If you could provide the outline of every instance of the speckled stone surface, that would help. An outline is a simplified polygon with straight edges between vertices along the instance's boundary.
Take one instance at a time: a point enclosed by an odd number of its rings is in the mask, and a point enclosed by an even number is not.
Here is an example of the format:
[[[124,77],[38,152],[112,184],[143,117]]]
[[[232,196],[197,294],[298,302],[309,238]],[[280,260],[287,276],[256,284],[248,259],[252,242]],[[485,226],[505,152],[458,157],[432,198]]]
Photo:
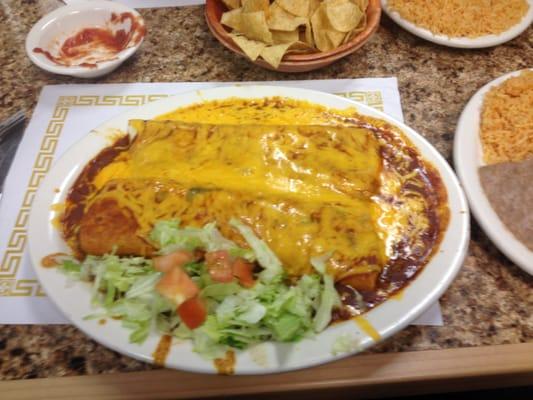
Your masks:
[[[450,162],[455,126],[461,110],[476,90],[489,81],[507,72],[533,66],[533,27],[511,42],[491,49],[461,50],[438,46],[408,34],[384,16],[380,29],[360,51],[322,70],[303,74],[280,74],[260,69],[226,50],[211,36],[204,22],[202,6],[177,9],[155,9],[141,10],[149,29],[148,36],[139,52],[116,72],[94,83],[193,81],[234,81],[377,77],[394,76],[398,77],[403,109],[406,122],[428,138]],[[473,220],[471,243],[468,256],[458,277],[441,299],[445,327],[410,327],[372,350],[376,352],[407,351],[526,342],[533,340],[533,278],[516,267],[497,250]],[[97,344],[72,326],[0,326],[0,379],[15,379],[144,370],[153,367],[120,355]],[[32,65],[24,51],[25,36],[31,27],[43,14],[61,4],[55,0],[0,0],[0,120],[24,107],[30,115],[42,86],[49,84],[87,82],[71,78],[51,75]],[[0,152],[8,151],[0,145]]]

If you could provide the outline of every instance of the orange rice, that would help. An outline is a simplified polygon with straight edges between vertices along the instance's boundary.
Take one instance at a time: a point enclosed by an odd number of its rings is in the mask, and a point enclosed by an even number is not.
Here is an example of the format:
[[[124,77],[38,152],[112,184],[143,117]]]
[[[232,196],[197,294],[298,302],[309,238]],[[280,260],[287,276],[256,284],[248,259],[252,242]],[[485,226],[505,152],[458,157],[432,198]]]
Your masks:
[[[388,4],[392,10],[396,11],[405,19],[432,32],[453,37],[468,37],[472,38],[492,34],[498,34],[507,30],[520,22],[529,9],[528,1],[524,0],[389,0]]]
[[[492,164],[509,161],[520,161],[533,156],[533,71],[525,70],[519,76],[508,79],[503,83],[491,89],[485,96],[482,111],[480,126],[480,136],[483,148],[484,161],[488,164]]]

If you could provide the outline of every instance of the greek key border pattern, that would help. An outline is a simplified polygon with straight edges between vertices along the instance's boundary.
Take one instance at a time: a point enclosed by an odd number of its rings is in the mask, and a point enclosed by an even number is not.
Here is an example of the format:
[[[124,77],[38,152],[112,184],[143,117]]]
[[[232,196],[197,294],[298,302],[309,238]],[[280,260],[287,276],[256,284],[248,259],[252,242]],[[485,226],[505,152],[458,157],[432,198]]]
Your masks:
[[[71,107],[80,106],[138,106],[169,96],[161,94],[149,95],[105,96],[86,95],[82,96],[63,96],[59,97],[41,142],[40,149],[33,164],[32,171],[22,203],[17,215],[14,226],[0,264],[0,296],[44,296],[44,292],[36,279],[17,279],[17,274],[22,261],[24,251],[27,241],[27,226],[32,203],[36,192],[43,179],[50,169],[53,162],[58,141],[62,132]]]
[[[380,91],[350,91],[352,92],[336,93],[336,95],[343,97],[362,103],[379,110],[384,112],[384,105],[382,95]]]

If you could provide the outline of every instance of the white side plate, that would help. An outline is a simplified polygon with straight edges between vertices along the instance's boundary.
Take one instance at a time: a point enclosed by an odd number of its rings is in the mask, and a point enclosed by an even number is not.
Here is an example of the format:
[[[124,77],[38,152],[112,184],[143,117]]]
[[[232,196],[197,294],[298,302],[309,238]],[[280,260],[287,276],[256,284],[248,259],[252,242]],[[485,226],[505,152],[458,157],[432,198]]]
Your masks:
[[[462,183],[475,217],[478,222],[494,244],[510,259],[528,273],[533,275],[533,253],[510,232],[500,219],[492,207],[482,188],[479,173],[479,168],[484,165],[482,149],[479,133],[480,118],[484,96],[493,87],[497,86],[510,77],[519,75],[522,71],[516,71],[500,77],[494,80],[483,87],[471,98],[461,114],[456,130],[454,142],[454,162],[457,173]]]
[[[451,37],[444,35],[434,33],[424,28],[420,27],[401,17],[399,13],[392,10],[388,5],[388,0],[381,0],[382,7],[386,14],[404,29],[415,35],[431,42],[450,47],[463,48],[482,48],[496,46],[502,44],[515,38],[527,29],[533,21],[533,0],[528,0],[529,10],[519,23],[506,31],[496,35],[495,34],[487,35],[475,38],[459,37]]]
[[[246,86],[242,87],[228,87],[192,92],[145,105],[115,118],[97,128],[76,144],[56,163],[43,181],[34,201],[29,224],[29,245],[31,257],[36,273],[46,292],[68,319],[88,335],[105,346],[143,361],[153,362],[152,355],[160,336],[153,332],[143,345],[129,344],[128,339],[129,332],[121,327],[119,321],[109,320],[103,326],[94,320],[87,321],[82,318],[96,310],[91,309],[89,287],[81,282],[67,284],[65,276],[56,270],[39,266],[41,259],[51,253],[68,251],[67,246],[51,222],[56,216],[56,211],[51,210],[50,205],[64,201],[67,192],[86,163],[103,148],[109,145],[108,133],[116,135],[117,129],[126,132],[128,120],[133,118],[150,119],[178,108],[206,100],[223,99],[231,97],[252,98],[279,96],[305,100],[326,106],[341,109],[355,107],[360,113],[385,120],[401,129],[419,150],[424,157],[438,169],[448,193],[450,212],[450,221],[439,249],[430,262],[405,289],[401,298],[391,299],[367,313],[365,317],[384,339],[401,330],[422,313],[441,296],[450,284],[462,265],[466,252],[469,239],[469,213],[466,200],[453,171],[441,155],[424,138],[408,127],[388,116],[371,108],[337,96],[311,90],[266,86]],[[375,344],[374,340],[359,328],[354,321],[350,320],[330,327],[312,339],[304,340],[296,344],[265,343],[237,354],[235,374],[257,374],[278,372],[307,367],[331,361],[363,350]],[[166,361],[166,366],[195,372],[216,373],[211,361],[207,361],[193,352],[190,342],[181,342],[173,345]],[[340,355],[332,355],[332,346],[341,335],[347,335],[354,347],[348,352]]]

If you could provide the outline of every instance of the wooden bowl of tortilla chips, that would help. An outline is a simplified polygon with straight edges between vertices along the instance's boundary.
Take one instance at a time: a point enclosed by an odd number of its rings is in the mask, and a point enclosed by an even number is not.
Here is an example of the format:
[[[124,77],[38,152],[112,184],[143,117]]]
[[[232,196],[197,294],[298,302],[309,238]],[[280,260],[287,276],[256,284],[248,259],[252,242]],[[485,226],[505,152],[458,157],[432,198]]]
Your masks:
[[[213,35],[228,49],[250,60],[255,64],[267,69],[283,72],[306,72],[327,66],[335,61],[352,53],[364,45],[378,28],[381,14],[380,0],[207,0],[205,10],[206,21]]]

